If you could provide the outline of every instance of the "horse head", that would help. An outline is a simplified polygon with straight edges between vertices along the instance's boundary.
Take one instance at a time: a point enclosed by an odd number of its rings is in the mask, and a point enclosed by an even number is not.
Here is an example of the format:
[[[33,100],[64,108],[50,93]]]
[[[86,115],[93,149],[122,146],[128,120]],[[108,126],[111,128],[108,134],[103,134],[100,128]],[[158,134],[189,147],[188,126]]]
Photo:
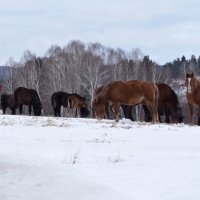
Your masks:
[[[43,109],[42,104],[41,102],[38,94],[37,91],[33,90],[31,91],[32,93],[32,97],[33,105],[34,115],[37,116],[41,116],[41,115],[43,112],[42,107]]]
[[[185,85],[187,90],[187,94],[188,92],[189,94],[193,92],[192,91],[194,87],[194,83],[193,79],[194,81],[194,76],[193,72],[191,73],[186,73],[186,78]]]
[[[94,113],[94,114],[97,118],[98,119],[103,119],[105,115],[106,106],[108,99],[107,100],[108,96],[108,90],[109,90],[108,86],[101,86],[97,88],[96,88],[94,92],[94,94],[92,100],[92,110]]]

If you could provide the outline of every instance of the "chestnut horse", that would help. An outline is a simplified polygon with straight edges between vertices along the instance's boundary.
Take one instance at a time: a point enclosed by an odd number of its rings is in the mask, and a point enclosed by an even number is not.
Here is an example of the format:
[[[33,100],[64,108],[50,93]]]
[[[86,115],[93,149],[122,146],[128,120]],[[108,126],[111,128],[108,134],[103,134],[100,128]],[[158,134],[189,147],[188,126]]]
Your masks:
[[[14,104],[13,106],[14,102],[14,95],[12,94],[7,94],[3,93],[2,95],[1,93],[1,107],[4,115],[6,112],[7,107],[11,109],[9,110],[13,111],[11,112],[14,113]]]
[[[159,121],[162,122],[161,120],[161,116],[165,115],[165,121],[166,123],[170,123],[170,121],[174,123],[182,123],[184,118],[180,107],[178,98],[176,94],[170,86],[164,83],[156,83],[156,87],[157,86],[159,91],[158,106],[158,113]],[[133,122],[132,113],[132,106],[122,106],[123,112],[124,112],[125,118],[131,119]],[[143,104],[143,108],[145,116],[145,120],[146,122],[150,122],[152,118],[150,113],[146,106],[144,105]],[[171,117],[171,121],[170,119]]]
[[[32,89],[30,89],[22,87],[18,87],[14,92],[14,106],[15,110],[13,114],[15,114],[17,106],[18,107],[19,107],[20,114],[22,114],[22,111],[23,105],[28,105],[29,107],[29,115],[31,115],[32,107],[33,105],[33,111],[35,116],[40,116],[42,112],[42,105],[38,94],[36,90]]]
[[[193,73],[186,73],[186,78],[185,82],[186,88],[186,96],[188,103],[189,110],[190,114],[190,123],[193,124],[194,124],[193,111],[193,107],[197,108],[197,111],[198,123],[196,124],[200,125],[200,81],[195,77]]]
[[[89,113],[88,109],[87,108],[86,101],[85,97],[80,96],[79,94],[74,93],[72,94],[68,97],[68,103],[69,107],[74,109],[75,111],[75,117],[87,117]]]
[[[140,103],[141,103],[145,104],[148,108],[152,116],[152,121],[157,123],[158,119],[157,111],[158,95],[159,95],[157,86],[152,83],[144,81],[141,81],[134,80],[130,81],[116,81],[109,84],[105,86],[93,97],[92,106],[95,112],[97,118],[100,119],[104,118],[105,114],[105,108],[110,101],[112,109],[116,121],[119,121],[119,112],[120,106],[121,104],[130,105],[136,105]]]
[[[95,97],[98,95],[101,95],[102,90],[104,90],[104,85],[97,87],[94,91],[92,99],[92,103],[94,98]],[[105,118],[109,119],[110,117],[110,111],[109,113],[110,109],[110,104],[111,103],[107,102],[105,104],[105,113],[104,118]],[[94,108],[91,104],[92,115],[93,119],[95,117],[95,113]]]

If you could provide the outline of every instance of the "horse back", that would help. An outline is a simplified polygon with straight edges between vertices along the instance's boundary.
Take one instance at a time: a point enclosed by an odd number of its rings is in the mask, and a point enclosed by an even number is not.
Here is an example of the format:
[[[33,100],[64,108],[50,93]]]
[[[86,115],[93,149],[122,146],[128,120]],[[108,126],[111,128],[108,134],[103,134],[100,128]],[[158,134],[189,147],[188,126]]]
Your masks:
[[[137,104],[141,102],[146,98],[148,99],[155,98],[155,91],[156,89],[154,84],[149,82],[133,80],[129,80],[131,81],[122,82],[124,81],[117,81],[110,84],[109,83],[109,88],[110,96],[111,100],[116,101],[120,101],[121,103],[133,105],[131,104]]]
[[[29,105],[40,105],[40,106],[42,105],[38,94],[36,90],[32,89],[30,89],[22,87],[19,87],[15,90],[14,95],[14,104],[16,105],[20,104]]]
[[[168,85],[164,83],[156,83],[157,86],[159,90],[159,105],[168,104],[171,106],[175,106],[178,107],[179,101],[178,103],[178,98],[176,94],[172,88]]]
[[[68,100],[70,107],[75,107],[73,106],[77,107],[84,106],[86,105],[85,98],[79,95],[79,94],[74,93],[72,94],[68,97]]]
[[[58,92],[54,92],[51,97],[51,101],[53,106],[59,105],[59,106],[63,105],[61,106],[67,107],[68,105],[68,98],[70,95],[71,94],[61,91],[56,91]]]
[[[32,97],[30,89],[28,89],[23,87],[19,87],[15,90],[14,95],[14,103],[17,104],[22,104],[27,105],[32,104]]]

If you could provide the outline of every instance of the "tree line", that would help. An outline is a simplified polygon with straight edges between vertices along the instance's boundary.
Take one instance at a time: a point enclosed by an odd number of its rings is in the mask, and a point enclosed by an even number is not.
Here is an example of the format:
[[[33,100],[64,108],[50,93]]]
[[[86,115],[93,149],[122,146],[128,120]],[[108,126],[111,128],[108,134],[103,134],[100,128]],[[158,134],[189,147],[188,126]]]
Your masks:
[[[9,61],[3,71],[4,77],[2,81],[3,88],[3,92],[9,93],[13,93],[16,88],[21,86],[34,89],[38,92],[42,102],[45,115],[51,115],[53,112],[50,102],[50,98],[53,92],[58,91],[63,91],[71,93],[77,93],[86,97],[89,103],[96,87],[106,84],[112,81],[121,80],[129,80],[133,79],[140,80],[146,80],[152,82],[163,82],[172,85],[172,80],[178,80],[177,84],[184,80],[185,74],[188,71],[193,71],[196,75],[200,75],[200,56],[197,60],[193,54],[189,60],[187,60],[184,55],[180,60],[179,58],[162,66],[150,59],[149,55],[143,55],[140,49],[136,48],[128,52],[121,49],[115,49],[101,45],[100,43],[92,43],[86,44],[81,41],[73,40],[63,47],[56,45],[51,46],[43,57],[38,57],[27,49],[24,53],[19,63],[11,59]]]

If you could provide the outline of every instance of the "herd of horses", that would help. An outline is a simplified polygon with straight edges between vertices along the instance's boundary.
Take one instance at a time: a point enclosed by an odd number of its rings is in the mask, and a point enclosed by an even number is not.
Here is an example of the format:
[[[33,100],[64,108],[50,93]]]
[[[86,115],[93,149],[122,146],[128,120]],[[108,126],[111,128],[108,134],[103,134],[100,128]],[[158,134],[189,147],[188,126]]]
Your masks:
[[[39,116],[43,113],[42,108],[42,104],[37,91],[33,89],[29,89],[24,87],[18,87],[14,92],[13,94],[4,94],[6,93],[1,94],[1,107],[4,115],[6,113],[6,109],[10,107],[11,113],[15,115],[16,113],[17,108],[19,108],[19,113],[22,114],[23,105],[28,105],[29,115],[31,115],[32,109],[33,107],[33,112],[35,116]],[[75,115],[75,117],[79,116],[80,117],[87,117],[89,113],[88,108],[87,110],[86,102],[85,98],[75,93],[72,93],[72,94],[60,91],[56,92],[54,92],[51,97],[51,101],[55,117],[60,117],[61,115],[61,106],[68,108],[67,107],[74,109]]]
[[[91,102],[91,106],[92,116],[95,116],[97,119],[110,118],[110,110],[114,117],[115,121],[119,121],[120,115],[120,108],[122,109],[125,117],[133,121],[132,114],[132,108],[136,105],[142,105],[144,112],[144,121],[156,123],[157,122],[161,122],[161,116],[165,115],[165,123],[179,123],[183,122],[183,116],[177,95],[170,86],[164,83],[153,83],[145,81],[133,80],[128,81],[115,81],[97,88],[94,93]],[[42,104],[39,96],[36,90],[26,88],[22,87],[18,87],[13,94],[1,94],[1,106],[4,115],[8,106],[11,110],[12,114],[16,114],[17,107],[19,109],[19,113],[22,114],[23,105],[28,105],[29,115],[31,115],[32,109],[35,116],[40,116],[42,113]],[[90,113],[87,105],[86,98],[76,93],[68,93],[61,91],[56,91],[51,96],[51,102],[55,117],[61,117],[61,106],[74,109],[75,117],[88,117]],[[194,125],[193,108],[197,108],[197,116],[198,120],[197,124],[200,125],[200,81],[195,77],[193,73],[187,73],[185,79],[186,93],[190,114],[190,123]]]

